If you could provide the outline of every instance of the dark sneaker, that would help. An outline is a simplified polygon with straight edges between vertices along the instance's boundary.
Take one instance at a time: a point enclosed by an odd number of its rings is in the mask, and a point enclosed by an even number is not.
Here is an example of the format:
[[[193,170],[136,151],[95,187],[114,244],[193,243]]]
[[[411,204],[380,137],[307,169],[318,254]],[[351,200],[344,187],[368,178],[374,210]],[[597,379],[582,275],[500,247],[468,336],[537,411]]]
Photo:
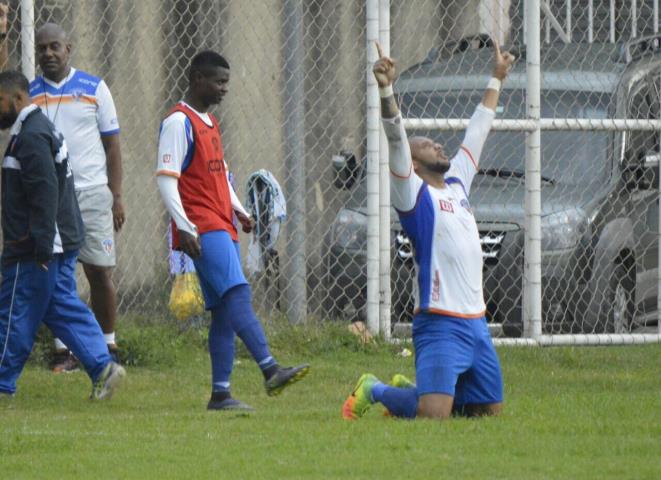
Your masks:
[[[115,390],[122,381],[126,375],[124,368],[114,362],[110,361],[104,369],[98,379],[93,385],[93,389],[89,399],[96,400],[105,400],[111,398]]]
[[[306,364],[293,367],[279,367],[277,371],[267,380],[265,382],[266,393],[270,396],[277,396],[287,387],[297,382],[306,376],[309,372],[310,366]]]
[[[61,351],[56,351],[54,355],[52,360],[51,367],[53,373],[69,373],[74,372],[79,370],[79,365],[78,361],[74,355],[68,350],[63,350]]]
[[[209,410],[233,411],[248,412],[255,412],[254,408],[236,399],[230,397],[223,400],[214,400],[213,395],[212,396],[208,403],[207,408]]]

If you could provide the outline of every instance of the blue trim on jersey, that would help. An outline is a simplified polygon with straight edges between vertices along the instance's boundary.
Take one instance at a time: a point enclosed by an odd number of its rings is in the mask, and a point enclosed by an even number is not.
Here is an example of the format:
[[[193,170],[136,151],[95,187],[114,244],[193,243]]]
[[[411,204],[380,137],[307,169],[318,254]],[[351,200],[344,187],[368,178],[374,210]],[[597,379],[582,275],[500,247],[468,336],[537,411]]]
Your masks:
[[[63,95],[75,93],[79,93],[87,95],[95,96],[98,86],[102,80],[100,78],[79,70],[76,70],[71,78],[65,82],[62,87],[57,88],[45,81],[43,76],[38,76],[30,83],[29,94],[32,97],[45,93],[52,95]]]
[[[424,309],[428,308],[431,288],[431,262],[434,236],[435,216],[435,208],[434,201],[428,189],[426,184],[423,183],[414,209],[404,214],[399,213],[400,223],[406,234],[412,242],[415,253],[415,259],[419,269],[418,276],[418,284],[420,296],[420,307]]]
[[[401,211],[395,208],[395,210],[398,214],[400,217],[405,216],[412,215],[415,211],[418,206],[423,191],[426,191],[427,183],[423,182],[419,190],[416,198],[416,202],[412,208],[413,209],[411,209],[407,211]]]
[[[435,206],[432,197],[427,188],[425,188],[425,194],[421,197],[416,215],[418,219],[415,252],[419,270],[418,279],[418,284],[420,295],[420,308],[425,309],[429,307],[429,300],[431,293],[431,261],[433,253],[433,249],[435,218]]]
[[[193,157],[194,153],[194,145],[193,136],[192,125],[188,116],[184,114],[185,116],[185,122],[187,145],[187,153],[184,159],[181,169],[182,173],[189,167]]]
[[[468,198],[468,194],[464,185],[461,179],[457,177],[447,177],[449,178],[445,178],[445,181],[446,185],[459,184],[462,188],[466,197],[467,200]]]
[[[106,137],[119,134],[120,133],[120,129],[119,128],[112,130],[103,132],[99,132],[102,137]]]

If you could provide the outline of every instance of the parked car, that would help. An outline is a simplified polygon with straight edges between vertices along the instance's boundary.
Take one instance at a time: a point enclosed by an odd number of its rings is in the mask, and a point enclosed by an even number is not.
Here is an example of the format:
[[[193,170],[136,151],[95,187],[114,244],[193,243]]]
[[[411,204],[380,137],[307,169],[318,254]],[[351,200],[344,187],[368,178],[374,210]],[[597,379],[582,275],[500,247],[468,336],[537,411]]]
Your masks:
[[[543,131],[541,152],[543,328],[547,332],[627,332],[644,323],[656,320],[657,293],[659,192],[658,188],[660,132]],[[626,44],[545,44],[542,50],[541,116],[560,118],[659,118],[661,75],[661,37],[636,39]],[[487,139],[469,197],[481,237],[484,262],[484,287],[488,321],[508,335],[522,334],[522,300],[525,209],[525,134],[521,132],[493,131]],[[438,62],[435,50],[426,61],[403,71],[395,85],[404,118],[468,118],[481,99],[491,69],[492,49],[488,41],[479,38],[477,42],[460,42]],[[350,173],[359,177],[347,205],[338,213],[327,238],[327,284],[336,314],[365,316],[366,200],[364,174],[354,168]],[[413,286],[413,262],[410,247],[392,211],[394,322],[410,315]],[[525,48],[517,48],[520,59],[504,84],[498,108],[498,118],[525,118]],[[448,152],[457,151],[464,132],[409,132],[427,135],[444,144]],[[342,162],[336,159],[336,167],[342,176]]]

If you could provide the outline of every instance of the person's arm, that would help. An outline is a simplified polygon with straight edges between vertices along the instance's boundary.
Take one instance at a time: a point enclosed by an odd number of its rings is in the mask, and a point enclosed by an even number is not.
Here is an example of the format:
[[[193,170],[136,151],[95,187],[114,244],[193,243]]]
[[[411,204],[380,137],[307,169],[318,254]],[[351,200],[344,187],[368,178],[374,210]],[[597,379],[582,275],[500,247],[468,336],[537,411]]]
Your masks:
[[[8,66],[8,28],[8,14],[9,8],[6,3],[2,2],[0,5],[0,71],[6,70]]]
[[[123,175],[120,142],[120,130],[115,105],[109,89],[104,81],[100,81],[96,92],[97,106],[97,122],[103,145],[106,156],[106,160],[108,179],[108,186],[112,193],[113,197],[113,204],[112,208],[114,228],[116,232],[122,229],[126,217],[122,194],[122,177]]]
[[[515,60],[514,56],[508,52],[501,53],[500,48],[496,42],[494,42],[494,63],[493,72],[486,89],[481,103],[476,109],[472,116],[466,131],[462,147],[468,150],[468,154],[474,164],[474,167],[477,168],[482,149],[490,130],[492,122],[494,118],[502,84],[505,80]]]
[[[56,224],[57,209],[59,194],[57,177],[50,139],[47,134],[41,133],[31,134],[29,138],[22,137],[16,146],[16,156],[21,166],[21,181],[25,192],[29,210],[29,222],[30,234],[35,243],[34,252],[35,261],[47,269],[46,265],[53,257],[53,252]]]
[[[232,184],[229,180],[229,170],[225,162],[226,175],[231,201],[232,209],[242,226],[243,233],[251,233],[255,225],[255,221],[252,217],[246,210],[242,204],[235,191]]]
[[[107,169],[108,175],[108,185],[113,197],[113,203],[112,210],[114,227],[115,231],[120,231],[125,221],[125,210],[122,197],[122,180],[123,174],[119,134],[101,136],[106,156]]]
[[[415,207],[418,194],[423,182],[413,170],[411,152],[406,133],[392,87],[395,76],[395,65],[392,59],[383,55],[380,45],[377,42],[377,49],[380,57],[374,65],[373,70],[378,85],[381,99],[381,110],[383,127],[388,140],[391,193],[391,199],[394,207],[401,212],[408,212]]]
[[[179,232],[186,232],[193,236],[197,236],[197,230],[195,225],[187,218],[178,189],[178,178],[162,174],[157,176],[157,184],[164,204],[168,212],[175,223]]]
[[[187,217],[178,189],[178,180],[181,174],[181,170],[192,144],[192,130],[183,113],[178,112],[171,115],[163,121],[159,138],[157,176],[157,184],[165,206],[176,225],[178,230],[181,249],[191,258],[197,258],[201,253],[201,246],[197,232],[197,228]]]

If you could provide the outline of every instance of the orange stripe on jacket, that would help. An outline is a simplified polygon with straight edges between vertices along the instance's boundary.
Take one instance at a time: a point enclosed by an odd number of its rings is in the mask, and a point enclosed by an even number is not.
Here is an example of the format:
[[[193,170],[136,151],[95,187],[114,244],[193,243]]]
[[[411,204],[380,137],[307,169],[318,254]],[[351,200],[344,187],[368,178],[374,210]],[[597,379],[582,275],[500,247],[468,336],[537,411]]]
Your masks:
[[[478,169],[478,166],[475,160],[474,159],[472,154],[468,148],[463,145],[462,144],[460,148],[466,153],[473,164],[476,170]]]
[[[165,170],[161,169],[163,170],[159,170],[156,172],[156,176],[164,175],[165,176],[169,176],[177,178],[180,178],[180,174],[176,172],[169,170]]]
[[[423,310],[427,313],[442,315],[466,319],[477,319],[485,316],[486,311],[482,311],[481,313],[477,314],[464,314],[445,310],[429,308]],[[421,311],[419,308],[415,310],[414,314],[420,313]]]
[[[90,104],[97,105],[96,99],[92,97],[83,95],[74,98],[72,95],[53,96],[42,94],[33,98],[31,101],[39,106],[49,105],[68,104],[78,102]]]

